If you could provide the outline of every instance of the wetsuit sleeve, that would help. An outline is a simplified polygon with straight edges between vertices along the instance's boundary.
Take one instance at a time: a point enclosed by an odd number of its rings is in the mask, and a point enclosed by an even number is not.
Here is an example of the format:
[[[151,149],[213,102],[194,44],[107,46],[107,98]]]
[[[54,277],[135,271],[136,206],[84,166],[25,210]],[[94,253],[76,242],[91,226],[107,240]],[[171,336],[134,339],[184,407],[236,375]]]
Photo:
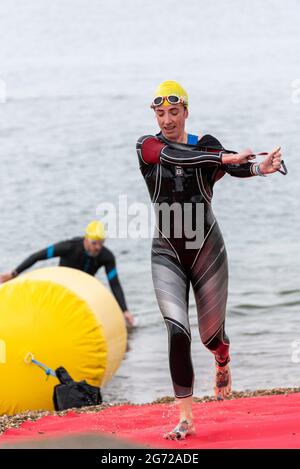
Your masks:
[[[242,178],[254,176],[256,175],[252,172],[252,168],[254,163],[248,163],[238,165],[230,164],[224,164],[219,168],[232,176]]]
[[[151,135],[147,135],[142,137],[137,141],[136,148],[138,156],[140,167],[141,168],[146,165],[156,164],[160,164],[160,152],[165,145],[165,144],[160,141],[156,138]]]
[[[105,268],[107,277],[110,285],[110,287],[118,303],[123,312],[127,310],[127,307],[125,298],[124,293],[119,280],[114,256],[111,254],[109,261],[105,264]]]
[[[56,257],[60,257],[68,253],[72,245],[67,241],[63,241],[47,247],[47,248],[39,251],[31,255],[22,262],[14,271],[17,275],[29,268],[33,265],[38,261],[44,260]]]
[[[178,165],[188,167],[221,166],[222,151],[218,152],[206,152],[198,150],[185,150],[181,148],[179,149],[167,144],[152,136],[144,136],[139,139],[137,143],[137,151],[140,162],[140,166],[160,163],[172,165]]]

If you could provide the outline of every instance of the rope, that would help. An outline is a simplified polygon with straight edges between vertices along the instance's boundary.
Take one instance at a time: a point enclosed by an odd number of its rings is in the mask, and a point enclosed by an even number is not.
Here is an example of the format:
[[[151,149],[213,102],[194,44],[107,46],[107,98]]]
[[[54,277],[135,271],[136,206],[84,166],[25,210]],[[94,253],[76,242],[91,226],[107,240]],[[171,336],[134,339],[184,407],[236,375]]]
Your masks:
[[[29,364],[32,363],[36,365],[45,371],[47,378],[50,376],[57,377],[55,371],[53,371],[53,370],[42,363],[35,359],[32,353],[28,353],[25,357],[24,359],[25,363]]]

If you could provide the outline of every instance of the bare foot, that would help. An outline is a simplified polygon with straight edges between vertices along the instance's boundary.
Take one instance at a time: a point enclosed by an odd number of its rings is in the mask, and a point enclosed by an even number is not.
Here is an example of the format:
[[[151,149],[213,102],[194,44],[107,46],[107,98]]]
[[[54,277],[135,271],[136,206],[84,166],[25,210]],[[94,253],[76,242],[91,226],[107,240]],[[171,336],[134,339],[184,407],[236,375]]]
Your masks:
[[[229,362],[224,366],[220,366],[216,361],[216,370],[215,385],[214,389],[215,393],[215,396],[217,400],[223,400],[229,397],[231,392],[231,375]]]
[[[186,438],[186,436],[190,435],[195,433],[195,429],[192,422],[188,422],[187,420],[184,420],[179,422],[177,426],[171,431],[163,435],[163,438],[170,440],[182,440]]]

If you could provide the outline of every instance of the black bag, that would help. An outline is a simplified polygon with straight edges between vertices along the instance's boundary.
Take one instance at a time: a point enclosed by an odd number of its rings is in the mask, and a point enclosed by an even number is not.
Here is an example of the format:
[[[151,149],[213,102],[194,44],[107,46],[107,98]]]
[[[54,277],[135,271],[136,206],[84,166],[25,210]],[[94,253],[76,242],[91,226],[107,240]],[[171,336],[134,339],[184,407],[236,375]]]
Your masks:
[[[61,384],[56,385],[54,388],[53,399],[55,410],[63,410],[74,407],[79,408],[85,406],[92,406],[102,404],[102,398],[100,388],[89,385],[86,381],[75,382],[68,373],[64,367],[60,367],[56,369],[56,375]]]

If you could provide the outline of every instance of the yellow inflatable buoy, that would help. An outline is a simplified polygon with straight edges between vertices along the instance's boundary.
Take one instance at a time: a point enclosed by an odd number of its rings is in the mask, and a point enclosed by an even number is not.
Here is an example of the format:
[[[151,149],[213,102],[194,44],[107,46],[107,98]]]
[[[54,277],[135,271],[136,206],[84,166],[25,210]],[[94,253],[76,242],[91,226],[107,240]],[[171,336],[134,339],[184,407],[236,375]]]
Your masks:
[[[111,379],[120,364],[125,352],[127,336],[124,317],[113,295],[96,279],[90,275],[78,270],[62,267],[51,267],[30,272],[0,286],[0,414],[13,414],[28,410],[39,409],[53,410],[53,388],[58,382],[57,377],[47,377],[40,368],[32,363],[32,357],[54,370],[60,366],[65,367],[74,380],[79,381],[85,379],[89,384],[102,387]]]

